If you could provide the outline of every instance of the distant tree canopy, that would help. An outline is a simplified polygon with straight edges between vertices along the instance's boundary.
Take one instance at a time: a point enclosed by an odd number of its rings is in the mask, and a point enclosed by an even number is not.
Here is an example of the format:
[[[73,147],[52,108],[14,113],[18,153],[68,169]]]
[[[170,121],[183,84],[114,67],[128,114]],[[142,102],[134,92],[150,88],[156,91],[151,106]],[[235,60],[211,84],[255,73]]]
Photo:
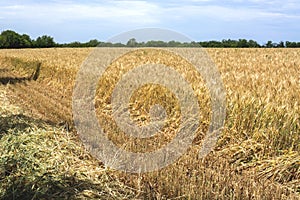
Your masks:
[[[22,48],[31,47],[32,45],[32,41],[29,36],[25,34],[21,35],[13,31],[9,30],[5,31],[3,31],[0,36],[0,47],[3,48]]]
[[[41,48],[45,48],[54,47],[56,46],[56,43],[55,43],[53,38],[49,36],[45,35],[44,35],[40,37],[38,37],[34,42],[34,40],[32,41],[33,47]]]
[[[22,35],[19,34],[11,30],[5,30],[7,31],[3,31],[0,36],[0,48],[40,48],[55,47],[56,45],[52,37],[46,35],[39,37],[35,40],[32,40],[29,35],[24,34]]]
[[[161,41],[155,41],[139,42],[134,38],[129,39],[126,44],[118,43],[102,42],[95,39],[91,40],[87,42],[80,42],[76,41],[71,43],[59,44],[54,41],[53,37],[46,35],[40,36],[35,39],[37,40],[31,39],[29,35],[16,33],[15,31],[9,30],[4,30],[0,35],[0,48],[38,48],[61,47],[97,47],[95,46],[104,47],[194,47],[217,48],[300,48],[300,42],[280,41],[279,43],[275,43],[271,41],[267,41],[265,44],[261,45],[257,42],[253,40],[248,40],[244,39],[234,40],[230,39],[219,41],[210,41],[194,42],[196,41],[189,42],[167,41],[169,42]]]

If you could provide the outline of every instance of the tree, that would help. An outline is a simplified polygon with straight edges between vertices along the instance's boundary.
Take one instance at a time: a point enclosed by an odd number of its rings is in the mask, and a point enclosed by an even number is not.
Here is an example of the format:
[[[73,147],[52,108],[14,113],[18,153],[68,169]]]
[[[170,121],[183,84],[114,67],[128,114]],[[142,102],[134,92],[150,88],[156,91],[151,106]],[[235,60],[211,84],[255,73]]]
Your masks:
[[[181,43],[177,41],[171,40],[173,41],[169,41],[168,44],[169,47],[177,47],[181,45]]]
[[[42,36],[37,38],[35,42],[34,41],[34,46],[39,48],[52,47],[56,46],[56,44],[53,39],[52,37],[45,35]]]
[[[3,48],[18,48],[22,47],[22,42],[21,35],[15,32],[10,30],[6,30],[1,33],[0,42],[0,47]]]
[[[229,39],[227,40],[223,39],[222,42],[222,46],[225,48],[236,48],[238,44],[238,41]]]
[[[90,40],[86,45],[86,46],[91,47],[95,47],[99,45],[101,43],[96,39],[92,39],[94,40]]]
[[[261,46],[257,43],[257,42],[253,40],[249,40],[248,43],[249,47],[252,48],[257,48]]]
[[[27,48],[32,46],[32,41],[29,35],[25,34],[21,35],[15,32],[10,30],[5,30],[7,31],[3,31],[0,36],[0,48]]]
[[[149,47],[167,47],[168,45],[169,44],[163,41],[148,41],[147,43],[146,41],[146,46]]]
[[[265,46],[265,47],[270,48],[274,47],[273,44],[273,42],[272,41],[268,41]]]
[[[262,45],[253,40],[242,39],[236,40],[228,39],[224,39],[221,41],[216,41],[216,40],[196,42],[194,41],[190,42],[168,41],[154,41],[137,42],[135,38],[130,38],[126,44],[119,43],[103,42],[93,39],[87,42],[80,42],[76,41],[71,43],[59,44],[55,43],[53,37],[45,35],[39,37],[35,40],[32,40],[29,35],[25,34],[20,34],[14,31],[10,30],[4,30],[0,35],[0,48],[36,48],[59,47],[97,47],[95,46],[104,47],[197,47],[220,48],[258,48],[262,47],[273,48],[300,48],[300,42],[293,42],[287,41],[285,42],[281,41],[278,43],[272,42],[271,40],[266,43]]]
[[[300,42],[292,42],[286,41],[285,46],[288,48],[299,48],[300,46]]]
[[[24,33],[21,37],[21,46],[27,48],[32,47],[32,41],[29,35],[25,34]]]
[[[237,47],[240,48],[245,48],[249,47],[248,41],[245,39],[239,39],[239,41],[237,43]]]
[[[280,41],[279,44],[278,43],[276,47],[280,48],[284,48],[285,46],[284,42],[282,41]]]
[[[135,38],[132,38],[128,40],[127,45],[129,47],[136,47],[137,46],[137,42]]]

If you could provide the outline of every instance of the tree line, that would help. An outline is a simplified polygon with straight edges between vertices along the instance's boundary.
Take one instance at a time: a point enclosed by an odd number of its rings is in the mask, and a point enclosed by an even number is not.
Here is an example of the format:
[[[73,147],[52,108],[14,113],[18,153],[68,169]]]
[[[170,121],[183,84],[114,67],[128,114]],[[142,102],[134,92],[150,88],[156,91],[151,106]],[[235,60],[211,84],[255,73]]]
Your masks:
[[[300,48],[300,42],[281,41],[277,43],[269,41],[262,45],[257,42],[253,40],[248,40],[244,39],[234,40],[230,39],[219,41],[188,42],[168,41],[170,42],[160,41],[155,41],[139,42],[134,38],[130,39],[126,44],[120,43],[101,42],[96,39],[91,40],[87,42],[75,42],[60,44],[54,41],[53,37],[46,35],[40,36],[35,39],[31,39],[29,35],[25,34],[20,34],[14,31],[10,30],[6,30],[1,33],[0,38],[0,48],[39,48],[62,47],[97,47],[95,46],[104,47],[193,47],[216,48]]]

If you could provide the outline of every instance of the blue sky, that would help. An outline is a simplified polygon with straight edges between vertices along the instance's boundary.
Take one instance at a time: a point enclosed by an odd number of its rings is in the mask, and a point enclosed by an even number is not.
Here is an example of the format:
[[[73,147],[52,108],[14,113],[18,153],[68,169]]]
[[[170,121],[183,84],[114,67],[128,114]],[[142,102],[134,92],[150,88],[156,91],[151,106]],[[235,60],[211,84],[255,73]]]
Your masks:
[[[184,0],[180,1],[170,0],[163,1],[155,0],[148,1],[128,0],[120,0],[114,1],[102,0],[98,1],[94,0],[90,1],[76,0],[52,0],[48,1],[28,0],[0,0],[0,30],[12,29],[20,33],[24,33],[28,34],[33,38],[44,34],[51,35],[58,42],[85,41],[95,38],[99,40],[104,41],[117,34],[135,29],[153,27],[170,29],[186,35],[193,40],[198,41],[247,38],[255,40],[262,44],[269,40],[276,41],[300,41],[300,0],[225,0],[221,1],[215,0]]]

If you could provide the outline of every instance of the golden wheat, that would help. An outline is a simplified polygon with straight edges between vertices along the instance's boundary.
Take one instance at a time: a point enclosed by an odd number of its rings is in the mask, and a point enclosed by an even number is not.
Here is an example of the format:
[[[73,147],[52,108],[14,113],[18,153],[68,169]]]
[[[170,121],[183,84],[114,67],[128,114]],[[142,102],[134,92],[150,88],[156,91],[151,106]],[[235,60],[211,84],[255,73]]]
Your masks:
[[[207,49],[208,53],[216,64],[222,77],[227,92],[227,114],[224,130],[214,151],[204,159],[197,158],[197,152],[201,146],[201,142],[208,127],[210,115],[209,105],[209,99],[198,75],[190,80],[197,96],[199,104],[203,111],[197,136],[188,152],[175,163],[162,170],[145,174],[128,174],[116,171],[112,173],[124,184],[133,187],[137,198],[160,199],[170,198],[215,199],[281,199],[299,198],[300,190],[300,104],[300,49]],[[71,110],[72,91],[75,83],[76,73],[84,60],[93,49],[37,49],[15,50],[0,50],[0,57],[3,66],[13,69],[15,73],[23,75],[30,74],[30,66],[23,63],[42,62],[41,75],[37,83],[47,88],[52,88],[51,95],[54,99],[60,99],[66,110]],[[162,99],[167,99],[169,103],[168,116],[173,120],[169,121],[169,129],[165,129],[166,135],[155,138],[150,142],[139,140],[132,140],[122,133],[111,120],[111,110],[109,98],[113,86],[120,76],[118,65],[113,63],[100,81],[96,99],[97,114],[109,136],[117,145],[121,146],[127,142],[129,150],[141,152],[163,146],[173,138],[172,130],[178,128],[178,110],[176,101],[172,102],[173,96],[162,88],[148,86],[136,93],[131,105],[133,118],[139,123],[143,123],[149,120],[147,105],[155,103],[162,103]],[[40,113],[43,106],[50,106],[42,113],[51,120],[58,116],[65,117],[51,103],[32,97],[31,104],[41,104]],[[191,70],[186,70],[187,64],[178,68],[188,78],[193,77]],[[107,48],[104,57],[113,55],[119,50]],[[74,167],[86,167],[85,173],[89,174],[90,167],[78,162]],[[123,60],[128,68],[125,71],[130,69],[131,60]],[[146,101],[155,97],[159,100],[155,102]],[[64,120],[72,120],[70,113]],[[163,91],[167,97],[159,96]],[[164,64],[170,64],[167,59]],[[10,98],[14,98],[13,91]],[[144,106],[144,110],[138,109]]]

